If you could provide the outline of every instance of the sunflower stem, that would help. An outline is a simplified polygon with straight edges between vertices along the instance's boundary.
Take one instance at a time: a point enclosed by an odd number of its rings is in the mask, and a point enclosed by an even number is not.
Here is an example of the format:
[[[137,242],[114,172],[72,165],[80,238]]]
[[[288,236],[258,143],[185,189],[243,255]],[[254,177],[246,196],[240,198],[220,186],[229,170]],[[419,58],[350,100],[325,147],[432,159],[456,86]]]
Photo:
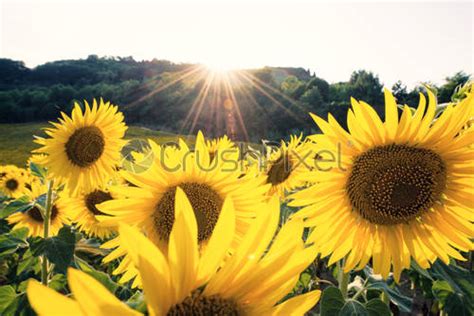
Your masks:
[[[356,293],[352,298],[354,300],[356,300],[359,296],[363,294],[366,289],[366,285],[367,285],[369,279],[367,278],[362,286]]]
[[[350,275],[350,271],[349,273],[345,273],[344,270],[344,259],[342,259],[339,263],[339,274],[338,276],[339,288],[342,294],[345,299],[347,298],[348,290],[348,286]]]
[[[49,237],[50,223],[51,212],[52,208],[52,204],[54,180],[48,180],[48,189],[46,198],[46,202],[43,223],[43,238],[45,239]],[[47,286],[49,281],[49,263],[45,254],[44,256],[43,254],[42,259],[41,281],[43,285]]]
[[[390,304],[390,299],[388,295],[385,291],[382,291],[381,300],[386,304],[389,306]]]

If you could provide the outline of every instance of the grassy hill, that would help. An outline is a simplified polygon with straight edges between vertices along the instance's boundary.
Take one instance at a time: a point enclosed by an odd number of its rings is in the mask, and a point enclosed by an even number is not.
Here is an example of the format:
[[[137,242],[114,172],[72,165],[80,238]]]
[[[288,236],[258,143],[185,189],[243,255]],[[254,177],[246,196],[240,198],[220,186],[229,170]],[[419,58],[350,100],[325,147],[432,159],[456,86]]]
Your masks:
[[[42,128],[47,127],[49,123],[22,123],[20,124],[0,124],[0,165],[9,164],[14,164],[18,166],[24,166],[32,150],[39,147],[32,141],[34,140],[33,135],[41,136],[45,136],[45,134],[42,130]],[[152,139],[158,143],[173,141],[177,140],[178,135],[157,131],[135,126],[130,126],[126,134],[126,139]]]

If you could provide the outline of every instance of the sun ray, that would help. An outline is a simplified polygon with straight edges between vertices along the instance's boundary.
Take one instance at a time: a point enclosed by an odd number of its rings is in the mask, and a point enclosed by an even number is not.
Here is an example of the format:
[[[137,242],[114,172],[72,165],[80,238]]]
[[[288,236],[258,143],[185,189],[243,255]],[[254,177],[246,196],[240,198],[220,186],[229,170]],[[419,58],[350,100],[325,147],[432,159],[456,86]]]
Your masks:
[[[259,92],[279,109],[298,122],[302,122],[304,120],[281,102],[286,101],[298,109],[302,109],[299,103],[261,80],[247,70],[219,70],[200,65],[195,67],[186,69],[180,72],[178,76],[169,82],[158,86],[146,95],[125,107],[131,107],[161,91],[166,89],[181,81],[191,82],[191,85],[203,85],[198,88],[197,95],[192,102],[180,127],[180,133],[192,133],[199,129],[205,129],[208,135],[220,136],[224,131],[233,139],[249,140],[247,128],[244,115],[248,111],[242,111],[243,107],[255,114],[257,110],[262,114],[270,117],[270,110],[260,105],[253,94],[253,91]],[[186,103],[189,95],[196,93],[196,88],[185,89],[185,93],[180,99]],[[275,126],[274,122],[268,121],[268,126]]]
[[[202,110],[203,110],[204,104],[208,95],[210,88],[211,90],[213,80],[214,80],[213,76],[211,76],[207,81],[207,85],[205,85],[205,90],[202,96],[201,95],[201,100],[197,99],[198,103],[195,115],[192,122],[190,129],[190,133],[192,133],[193,132],[198,120]]]
[[[203,103],[207,95],[211,85],[212,81],[212,76],[206,75],[204,79],[205,81],[192,105],[191,105],[186,117],[181,126],[181,133],[184,132],[185,127],[187,126],[193,112],[197,111],[196,107],[198,107],[199,108],[201,103]],[[190,131],[191,133],[192,131],[192,127]]]
[[[278,94],[281,97],[288,101],[293,105],[297,106],[303,111],[305,111],[306,110],[300,107],[300,103],[289,96],[283,93],[277,89],[259,79],[259,78],[248,72],[245,73],[254,81],[257,81],[260,85],[270,90],[274,93]]]
[[[249,139],[248,133],[240,111],[240,107],[234,93],[233,88],[228,78],[226,76],[226,80],[224,81],[226,92],[230,97],[233,107],[234,108],[237,115],[237,118],[243,133],[245,141],[248,141]]]
[[[269,93],[261,86],[260,87],[259,83],[251,78],[255,78],[255,76],[251,76],[246,72],[241,72],[238,74],[241,74],[243,78],[255,88],[269,99],[286,113],[296,120],[301,123],[304,123],[304,120],[303,120],[287,108],[279,101],[275,98]]]
[[[250,89],[246,89],[243,85],[237,85],[236,89],[238,90],[240,94],[244,97],[249,104],[251,104],[253,108],[257,108],[263,112],[264,114],[268,116],[269,114],[268,110],[264,107],[261,106],[249,90]],[[271,124],[269,125],[271,126],[275,126],[274,122],[270,120],[266,121]]]
[[[171,81],[160,86],[160,85],[155,88],[151,91],[145,95],[123,107],[125,109],[130,108],[135,106],[141,102],[153,96],[162,91],[187,78],[201,70],[202,70],[202,66],[199,66],[195,67],[191,67],[184,70],[175,74],[179,77]]]

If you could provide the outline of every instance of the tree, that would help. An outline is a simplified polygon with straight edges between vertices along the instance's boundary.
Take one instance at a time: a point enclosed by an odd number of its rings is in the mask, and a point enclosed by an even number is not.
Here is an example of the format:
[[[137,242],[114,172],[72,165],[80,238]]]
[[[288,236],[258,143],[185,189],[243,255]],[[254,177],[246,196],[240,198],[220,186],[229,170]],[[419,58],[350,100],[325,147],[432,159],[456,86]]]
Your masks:
[[[450,102],[451,98],[454,93],[456,88],[459,86],[463,85],[470,79],[470,75],[467,74],[462,71],[460,71],[453,75],[453,76],[445,78],[446,82],[445,84],[438,89],[438,99],[439,103],[443,103]]]
[[[330,87],[329,83],[325,80],[318,77],[315,77],[308,82],[307,89],[310,89],[314,87],[317,87],[321,97],[325,102],[329,101],[330,97]]]
[[[318,87],[314,86],[309,89],[305,91],[305,93],[301,96],[300,100],[304,103],[309,105],[312,109],[320,109],[324,107],[325,103],[320,91]],[[319,111],[321,110],[317,111],[315,112],[321,112]]]
[[[299,80],[296,76],[290,75],[283,81],[281,85],[281,89],[284,93],[293,98],[297,100],[304,93],[306,86],[304,82]]]
[[[349,89],[351,96],[359,100],[363,100],[372,106],[378,113],[382,117],[384,116],[383,91],[383,86],[380,82],[378,76],[374,75],[372,72],[368,72],[364,70],[360,70],[352,73],[351,77],[349,81]]]
[[[407,90],[407,86],[405,85],[399,80],[392,86],[392,92],[396,99],[399,104],[405,104],[409,96],[409,94]]]
[[[1,58],[0,59],[0,86],[6,85],[10,86],[21,83],[22,80],[27,76],[30,71],[25,65],[24,62]]]

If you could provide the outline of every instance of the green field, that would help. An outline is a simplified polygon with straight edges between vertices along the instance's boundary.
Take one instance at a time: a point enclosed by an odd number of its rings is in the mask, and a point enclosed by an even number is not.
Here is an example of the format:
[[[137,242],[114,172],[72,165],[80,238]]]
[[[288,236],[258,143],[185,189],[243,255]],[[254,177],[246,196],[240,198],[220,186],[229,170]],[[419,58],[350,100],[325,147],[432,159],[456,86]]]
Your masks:
[[[14,164],[23,167],[30,155],[32,150],[39,147],[33,142],[34,138],[33,135],[41,136],[45,136],[45,135],[41,128],[47,127],[49,123],[27,123],[23,124],[0,124],[0,165],[9,164]],[[140,127],[130,126],[126,134],[126,139],[152,139],[159,143],[171,141],[175,141],[178,136],[170,133],[162,132]]]

